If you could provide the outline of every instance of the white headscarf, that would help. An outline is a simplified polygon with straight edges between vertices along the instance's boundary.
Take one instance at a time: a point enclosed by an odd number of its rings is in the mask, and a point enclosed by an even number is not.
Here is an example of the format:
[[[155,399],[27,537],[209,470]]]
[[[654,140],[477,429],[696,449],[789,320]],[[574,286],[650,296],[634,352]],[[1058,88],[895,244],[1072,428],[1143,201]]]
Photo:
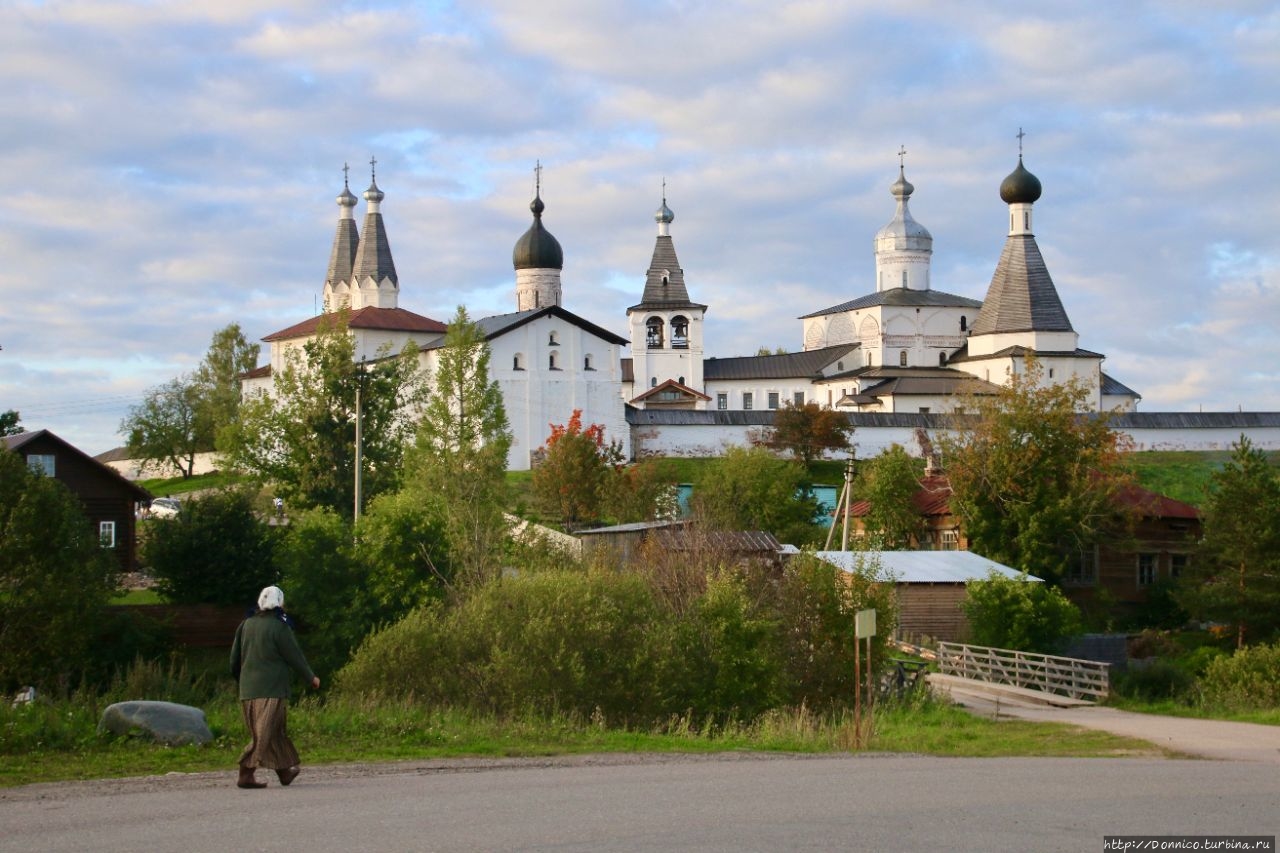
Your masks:
[[[273,586],[268,586],[263,589],[258,598],[258,606],[260,610],[267,610],[279,608],[283,608],[284,604],[284,593],[279,587]]]

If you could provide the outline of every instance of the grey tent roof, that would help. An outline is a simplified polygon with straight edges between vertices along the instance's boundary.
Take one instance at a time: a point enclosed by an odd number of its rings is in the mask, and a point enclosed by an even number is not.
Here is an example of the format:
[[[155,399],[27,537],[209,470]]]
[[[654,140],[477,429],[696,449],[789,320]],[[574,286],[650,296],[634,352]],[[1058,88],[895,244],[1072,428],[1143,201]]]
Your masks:
[[[705,310],[707,306],[692,302],[688,294],[682,270],[677,257],[672,239],[669,235],[658,235],[650,266],[647,272],[645,286],[641,302],[629,308],[628,313],[637,310],[649,309],[694,308]]]
[[[354,275],[358,281],[369,277],[380,283],[385,277],[398,287],[398,279],[390,247],[382,214],[376,211],[367,211],[361,231],[364,237],[359,242],[358,249],[353,261]],[[374,182],[364,195],[367,200],[381,200],[383,195]]]
[[[1034,237],[1030,234],[1010,234],[1007,239],[980,311],[970,328],[970,337],[989,334],[1032,331],[1074,331],[1056,290]]]
[[[326,277],[326,284],[336,285],[340,282],[352,282],[356,256],[359,244],[358,232],[354,219],[344,210],[343,216],[339,219],[332,247],[330,260]],[[351,209],[356,203],[355,196],[349,192],[349,188],[344,185],[343,193],[337,199],[339,206],[345,209]]]

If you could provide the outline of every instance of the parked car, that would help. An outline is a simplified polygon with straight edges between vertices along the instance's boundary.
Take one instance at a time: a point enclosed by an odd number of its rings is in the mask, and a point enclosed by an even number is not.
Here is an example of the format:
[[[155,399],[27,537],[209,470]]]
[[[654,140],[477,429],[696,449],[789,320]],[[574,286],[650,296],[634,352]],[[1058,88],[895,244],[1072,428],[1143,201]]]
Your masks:
[[[164,497],[153,499],[150,505],[150,513],[152,517],[159,518],[172,518],[177,516],[182,508],[179,499]]]

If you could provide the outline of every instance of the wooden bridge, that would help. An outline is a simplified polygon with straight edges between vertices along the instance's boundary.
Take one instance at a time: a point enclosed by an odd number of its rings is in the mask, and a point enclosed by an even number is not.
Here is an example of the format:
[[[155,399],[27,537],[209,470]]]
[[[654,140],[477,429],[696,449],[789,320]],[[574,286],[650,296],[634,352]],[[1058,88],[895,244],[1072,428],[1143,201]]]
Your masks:
[[[1003,685],[1023,691],[1035,691],[1049,696],[1062,697],[1072,704],[1091,703],[1109,695],[1109,664],[1088,660],[947,642],[939,642],[937,650],[938,669],[940,674],[989,685]]]

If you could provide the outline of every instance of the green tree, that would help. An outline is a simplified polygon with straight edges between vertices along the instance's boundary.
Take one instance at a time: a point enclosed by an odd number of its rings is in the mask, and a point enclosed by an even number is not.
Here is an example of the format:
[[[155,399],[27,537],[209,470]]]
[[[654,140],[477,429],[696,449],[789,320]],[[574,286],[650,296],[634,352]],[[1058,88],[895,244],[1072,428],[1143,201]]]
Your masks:
[[[148,390],[141,404],[130,408],[129,413],[121,423],[120,430],[126,437],[126,446],[132,458],[143,462],[167,464],[186,478],[192,475],[196,453],[211,449],[213,440],[212,422],[202,415],[202,387],[190,376],[184,376]]]
[[[1100,532],[1126,520],[1114,496],[1132,481],[1124,467],[1120,436],[1109,428],[1106,415],[1082,415],[1092,390],[1082,381],[1043,384],[1039,362],[1029,356],[1024,365],[997,394],[966,399],[964,410],[977,416],[957,418],[955,433],[940,440],[953,493],[950,507],[960,519],[974,552],[1055,583],[1062,577],[1071,560],[1098,539]]]
[[[490,349],[482,331],[470,320],[464,308],[459,306],[438,355],[433,386],[417,427],[415,449],[411,461],[410,488],[442,509],[454,569],[473,581],[491,577],[498,571],[506,532],[503,512],[507,502],[505,471],[512,439],[500,389],[489,373]]]
[[[652,521],[662,518],[673,518],[678,515],[677,478],[674,468],[667,460],[643,460],[631,465],[615,465],[605,479],[603,514],[616,524]]]
[[[244,489],[227,489],[184,501],[182,512],[172,519],[150,519],[143,549],[143,560],[156,578],[158,591],[170,602],[186,604],[250,605],[255,602],[260,589],[276,580],[274,564],[275,533],[255,512],[252,493]]]
[[[810,544],[816,540],[820,528],[813,523],[818,511],[817,501],[809,493],[806,486],[807,471],[800,462],[780,458],[763,447],[733,447],[707,467],[695,490],[692,501],[695,515],[702,523],[713,529],[732,530],[761,530],[773,533],[780,541],[798,545]]]
[[[845,414],[822,406],[814,401],[798,405],[790,402],[775,412],[774,424],[765,441],[768,447],[789,452],[807,466],[828,451],[848,449],[854,429]]]
[[[52,685],[72,679],[82,670],[104,606],[117,587],[119,565],[102,546],[74,495],[59,481],[31,472],[20,455],[0,449],[0,689],[7,691],[20,685]]]
[[[1060,650],[1063,641],[1079,633],[1082,627],[1082,618],[1079,610],[1057,587],[1029,580],[1025,572],[1018,578],[1007,577],[992,570],[984,580],[966,582],[966,595],[961,606],[969,622],[972,641],[977,645],[1040,653],[1054,653]]]
[[[16,435],[25,432],[25,428],[20,425],[20,413],[15,410],[8,410],[0,413],[0,436]]]
[[[599,519],[612,465],[620,460],[617,447],[606,442],[603,425],[593,424],[583,427],[581,409],[575,409],[566,425],[551,424],[552,431],[545,444],[543,457],[533,470],[532,479],[533,495],[544,513],[559,520],[570,529]]]
[[[1187,610],[1200,618],[1232,624],[1236,629],[1237,647],[1270,640],[1280,631],[1280,474],[1268,464],[1265,452],[1256,448],[1244,434],[1233,446],[1232,457],[1222,470],[1213,474],[1211,490],[1204,511],[1201,549],[1178,582],[1177,599]]]
[[[864,464],[859,474],[857,495],[868,501],[869,507],[864,522],[869,541],[875,542],[878,548],[892,550],[917,547],[926,522],[913,500],[920,488],[919,467],[902,446],[896,443]]]
[[[232,323],[214,333],[208,351],[192,377],[200,390],[200,416],[208,425],[208,444],[200,450],[212,450],[216,431],[236,420],[241,399],[240,376],[256,367],[261,346],[248,342],[238,324]]]
[[[367,499],[397,488],[404,450],[415,430],[411,413],[420,401],[423,383],[418,367],[416,346],[409,342],[397,357],[383,351],[372,364],[356,363],[354,341],[348,330],[348,313],[324,316],[313,339],[289,353],[270,394],[263,392],[242,401],[238,419],[220,432],[219,445],[230,464],[272,484],[293,507],[328,507],[349,518],[354,512],[356,401],[360,389],[363,461],[363,494]]]

